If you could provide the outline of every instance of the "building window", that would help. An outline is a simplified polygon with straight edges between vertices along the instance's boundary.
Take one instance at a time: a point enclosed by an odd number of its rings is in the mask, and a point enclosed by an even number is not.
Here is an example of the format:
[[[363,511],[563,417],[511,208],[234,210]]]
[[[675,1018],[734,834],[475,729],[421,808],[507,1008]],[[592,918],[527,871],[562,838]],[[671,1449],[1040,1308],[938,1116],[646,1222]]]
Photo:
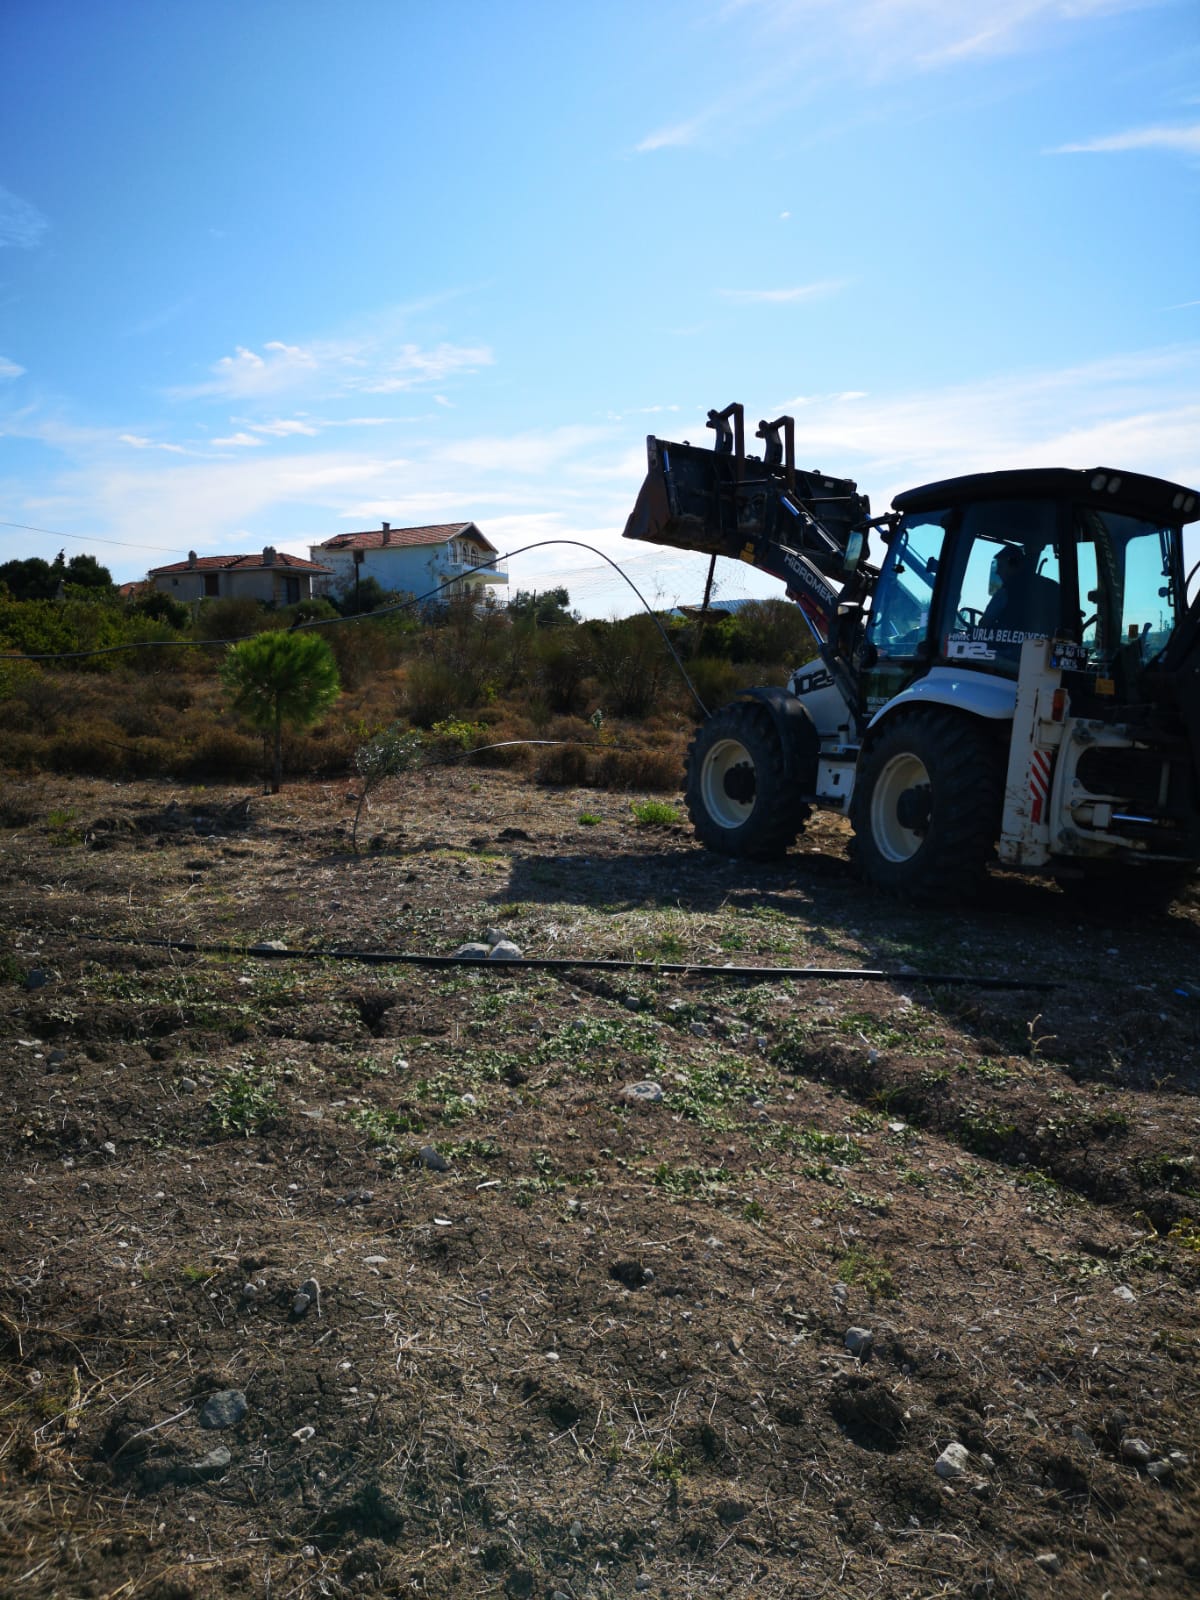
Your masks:
[[[289,575],[284,578],[284,592],[285,604],[290,605],[298,603],[300,599],[300,581],[297,576]]]
[[[219,573],[204,574],[204,593],[205,597],[219,597]]]

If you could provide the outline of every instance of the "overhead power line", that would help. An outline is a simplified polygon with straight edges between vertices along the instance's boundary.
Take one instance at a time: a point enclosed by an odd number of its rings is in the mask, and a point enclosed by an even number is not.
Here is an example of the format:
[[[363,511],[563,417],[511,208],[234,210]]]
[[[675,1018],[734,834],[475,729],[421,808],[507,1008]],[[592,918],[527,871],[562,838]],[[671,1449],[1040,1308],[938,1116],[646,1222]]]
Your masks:
[[[174,547],[161,547],[147,544],[116,540],[92,535],[86,536],[0,519],[0,526],[38,533],[56,539],[63,539],[86,543],[96,543],[123,548],[152,550],[159,553],[178,554],[186,553]]]

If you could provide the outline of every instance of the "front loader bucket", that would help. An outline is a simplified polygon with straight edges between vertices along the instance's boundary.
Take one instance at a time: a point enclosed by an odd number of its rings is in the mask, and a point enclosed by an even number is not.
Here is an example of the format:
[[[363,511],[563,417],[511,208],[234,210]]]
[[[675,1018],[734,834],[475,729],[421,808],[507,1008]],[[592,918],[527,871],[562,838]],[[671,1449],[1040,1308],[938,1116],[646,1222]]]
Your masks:
[[[778,552],[795,552],[807,557],[828,577],[844,578],[854,533],[870,515],[869,503],[852,480],[840,480],[732,452],[660,440],[651,435],[647,441],[648,471],[624,530],[624,537],[749,562],[779,574]]]
[[[691,551],[738,558],[745,540],[739,541],[733,499],[733,478],[730,459],[696,447],[666,443],[651,436],[647,440],[648,470],[625,528],[623,537]]]

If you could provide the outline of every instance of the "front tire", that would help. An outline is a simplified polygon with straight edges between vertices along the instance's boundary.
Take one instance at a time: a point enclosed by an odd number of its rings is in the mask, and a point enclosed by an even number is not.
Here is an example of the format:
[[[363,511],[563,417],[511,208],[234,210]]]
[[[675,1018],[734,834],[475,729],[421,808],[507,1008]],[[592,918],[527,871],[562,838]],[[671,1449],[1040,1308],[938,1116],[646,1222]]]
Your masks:
[[[1003,802],[1004,770],[1000,742],[976,718],[935,709],[899,712],[885,723],[861,755],[850,807],[852,860],[865,881],[887,892],[915,901],[944,903],[967,898],[981,886],[1000,831]]]
[[[688,811],[697,837],[709,850],[743,859],[764,861],[782,858],[803,827],[810,813],[789,773],[779,735],[769,711],[761,705],[750,701],[732,703],[712,715],[699,729],[688,751],[685,795]]]

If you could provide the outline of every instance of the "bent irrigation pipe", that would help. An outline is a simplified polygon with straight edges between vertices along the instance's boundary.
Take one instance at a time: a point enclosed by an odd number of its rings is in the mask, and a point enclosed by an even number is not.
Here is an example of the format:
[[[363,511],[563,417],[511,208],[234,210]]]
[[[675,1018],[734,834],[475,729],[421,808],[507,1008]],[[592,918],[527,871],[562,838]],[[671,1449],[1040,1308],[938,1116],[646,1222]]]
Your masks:
[[[528,970],[624,972],[726,979],[757,983],[773,981],[844,981],[879,982],[936,987],[971,987],[996,991],[1049,991],[1062,986],[1053,980],[984,976],[968,973],[925,973],[903,969],[738,966],[577,957],[527,957],[502,959],[387,951],[368,951],[316,948],[291,949],[267,945],[209,944],[185,940],[143,939],[114,935],[76,935],[72,937],[96,942],[162,949],[180,953],[268,960],[320,960],[353,962],[366,965],[407,965],[446,970],[459,967],[496,973]]]

